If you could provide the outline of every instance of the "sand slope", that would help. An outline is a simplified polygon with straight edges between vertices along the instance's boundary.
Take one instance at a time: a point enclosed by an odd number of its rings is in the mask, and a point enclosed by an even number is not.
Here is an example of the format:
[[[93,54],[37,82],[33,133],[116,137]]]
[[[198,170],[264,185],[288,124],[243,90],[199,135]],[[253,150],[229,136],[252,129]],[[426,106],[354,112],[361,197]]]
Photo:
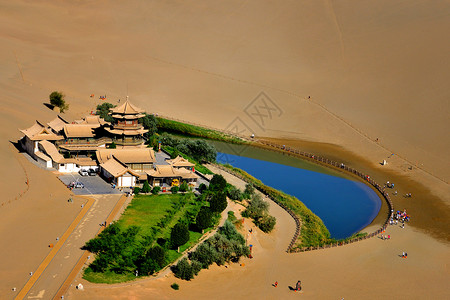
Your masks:
[[[115,103],[129,95],[132,102],[149,111],[224,129],[238,116],[248,131],[263,136],[324,142],[338,145],[367,158],[374,165],[392,153],[396,153],[388,166],[389,170],[424,183],[433,195],[446,204],[436,206],[448,215],[450,166],[449,107],[450,89],[447,83],[450,76],[449,56],[450,6],[448,1],[296,1],[243,1],[209,2],[125,1],[2,1],[0,5],[0,55],[2,62],[0,70],[0,87],[2,94],[0,104],[0,168],[3,210],[13,202],[19,224],[24,222],[22,211],[29,208],[29,202],[41,203],[43,212],[55,206],[49,201],[35,202],[49,193],[56,181],[30,165],[27,172],[35,172],[35,187],[31,187],[27,197],[15,199],[26,190],[26,173],[19,162],[21,158],[9,142],[21,137],[16,128],[27,128],[37,119],[47,123],[57,115],[42,104],[54,89],[65,92],[71,107],[65,116],[70,120],[92,110],[100,101],[97,96],[106,94],[109,102]],[[335,259],[349,259],[356,266],[361,255],[377,245],[374,239],[367,248],[339,252]],[[253,100],[264,90],[276,111],[269,111]],[[358,281],[367,273],[363,272],[347,279],[367,286],[368,282]],[[402,289],[402,280],[396,279],[389,287]],[[254,112],[256,107],[264,114],[262,118],[245,112]],[[321,254],[312,254],[312,262],[322,261]],[[439,260],[430,261],[430,267],[442,267]],[[324,279],[331,279],[337,272],[323,273]],[[408,272],[416,272],[423,267],[418,263]],[[225,288],[234,285],[233,280],[222,284]],[[303,265],[305,259],[299,257],[298,266]],[[44,194],[37,190],[43,186],[47,187]],[[390,270],[379,268],[379,275]],[[421,168],[408,171],[410,165]],[[0,225],[14,224],[1,221]]]

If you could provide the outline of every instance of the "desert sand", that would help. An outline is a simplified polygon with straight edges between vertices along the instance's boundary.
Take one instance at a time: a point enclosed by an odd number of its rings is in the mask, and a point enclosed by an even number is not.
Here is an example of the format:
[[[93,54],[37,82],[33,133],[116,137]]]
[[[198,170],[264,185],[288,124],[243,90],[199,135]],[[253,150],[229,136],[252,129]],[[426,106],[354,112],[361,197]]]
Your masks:
[[[376,176],[380,183],[396,177],[400,191],[414,193],[411,203],[400,197],[393,200],[398,209],[406,208],[412,213],[412,222],[404,231],[393,230],[395,238],[388,242],[375,239],[336,249],[293,255],[283,254],[285,240],[289,240],[289,220],[274,208],[280,222],[276,232],[268,236],[258,235],[262,254],[244,267],[214,268],[203,272],[191,283],[181,283],[182,289],[175,294],[168,288],[172,281],[162,279],[113,290],[115,298],[162,296],[169,298],[202,296],[221,297],[276,298],[279,292],[270,289],[271,282],[277,280],[285,287],[302,277],[307,287],[303,295],[313,298],[383,298],[388,295],[443,298],[449,296],[448,281],[449,228],[450,126],[449,116],[450,40],[446,38],[450,29],[449,2],[412,0],[407,2],[393,1],[280,1],[173,2],[153,1],[0,1],[0,33],[2,65],[0,71],[2,98],[0,105],[0,167],[2,195],[0,211],[0,238],[6,242],[0,254],[9,261],[0,265],[1,291],[7,291],[15,284],[24,284],[29,269],[35,269],[49,249],[33,248],[34,243],[45,244],[70,224],[79,206],[68,207],[62,202],[69,194],[53,175],[29,163],[12,145],[21,135],[17,129],[30,127],[36,118],[45,124],[57,115],[42,104],[53,90],[63,91],[71,107],[64,117],[71,120],[91,111],[100,101],[97,96],[106,95],[108,102],[115,103],[129,95],[131,101],[147,111],[221,129],[228,128],[238,116],[241,128],[260,137],[275,138],[283,144],[308,148],[331,156],[336,155]],[[262,91],[269,97],[273,112],[258,107],[265,117],[251,115]],[[407,261],[396,258],[403,248],[411,253]],[[388,166],[382,166],[378,163],[389,157]],[[27,190],[26,175],[31,179]]]

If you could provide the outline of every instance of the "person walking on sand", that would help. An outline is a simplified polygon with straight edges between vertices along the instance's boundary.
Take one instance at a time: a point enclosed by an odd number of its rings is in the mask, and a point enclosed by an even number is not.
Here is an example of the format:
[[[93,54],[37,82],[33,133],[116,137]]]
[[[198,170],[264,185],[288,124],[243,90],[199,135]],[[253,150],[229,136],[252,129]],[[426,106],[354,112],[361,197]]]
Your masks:
[[[276,281],[275,280],[274,287],[277,287],[278,286],[278,282]]]

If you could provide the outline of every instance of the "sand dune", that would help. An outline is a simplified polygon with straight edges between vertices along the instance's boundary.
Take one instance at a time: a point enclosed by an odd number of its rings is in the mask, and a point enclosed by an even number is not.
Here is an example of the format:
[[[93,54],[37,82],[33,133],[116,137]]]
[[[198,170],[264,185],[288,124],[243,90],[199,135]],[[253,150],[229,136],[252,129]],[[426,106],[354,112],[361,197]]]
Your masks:
[[[450,4],[445,1],[284,1],[236,1],[221,2],[107,1],[0,1],[0,36],[2,64],[0,71],[2,98],[0,105],[0,173],[6,179],[0,182],[4,196],[0,202],[5,204],[0,210],[14,202],[20,208],[26,209],[31,202],[42,196],[32,187],[25,198],[15,199],[27,188],[25,173],[19,162],[21,158],[9,142],[20,138],[17,128],[28,128],[36,118],[46,123],[57,115],[42,104],[54,89],[66,93],[70,108],[65,116],[70,120],[92,111],[99,102],[98,95],[107,95],[107,101],[115,103],[129,95],[132,102],[148,111],[224,129],[237,117],[259,136],[282,138],[287,143],[295,139],[334,144],[368,159],[371,168],[381,169],[378,162],[395,152],[387,167],[389,171],[423,183],[441,205],[431,207],[448,215],[450,163],[449,111],[450,41],[447,37],[450,27]],[[263,90],[280,110],[262,123],[258,117],[251,117],[244,111]],[[37,176],[35,183],[50,187],[54,180],[47,176]],[[353,259],[344,250],[339,259]],[[52,207],[51,203],[43,201],[42,210]],[[35,166],[26,166],[30,173]],[[355,251],[366,251],[352,246]],[[446,222],[438,219],[430,222]]]

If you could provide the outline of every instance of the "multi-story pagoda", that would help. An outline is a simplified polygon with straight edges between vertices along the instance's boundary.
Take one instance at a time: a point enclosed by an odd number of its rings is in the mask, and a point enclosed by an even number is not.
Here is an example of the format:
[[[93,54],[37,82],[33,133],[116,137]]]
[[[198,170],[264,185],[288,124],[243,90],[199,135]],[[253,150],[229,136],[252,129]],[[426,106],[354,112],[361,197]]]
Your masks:
[[[110,109],[110,114],[114,121],[110,128],[105,128],[112,136],[112,140],[115,144],[123,146],[137,146],[141,145],[145,142],[143,134],[149,131],[144,129],[143,125],[138,123],[138,119],[144,117],[144,113],[145,111],[135,106],[129,102],[127,97],[127,100],[121,105],[114,108]]]

